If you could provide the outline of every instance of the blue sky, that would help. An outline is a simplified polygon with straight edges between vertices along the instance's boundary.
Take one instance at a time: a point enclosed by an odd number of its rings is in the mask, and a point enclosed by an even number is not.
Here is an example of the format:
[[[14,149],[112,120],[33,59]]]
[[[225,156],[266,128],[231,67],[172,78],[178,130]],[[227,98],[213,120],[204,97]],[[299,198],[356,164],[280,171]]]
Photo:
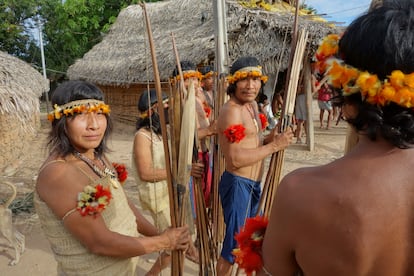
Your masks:
[[[354,19],[363,13],[367,11],[372,0],[301,0],[306,4],[316,9],[318,14],[325,14],[327,15],[322,17],[329,21],[342,22],[345,22],[339,26],[347,26]]]

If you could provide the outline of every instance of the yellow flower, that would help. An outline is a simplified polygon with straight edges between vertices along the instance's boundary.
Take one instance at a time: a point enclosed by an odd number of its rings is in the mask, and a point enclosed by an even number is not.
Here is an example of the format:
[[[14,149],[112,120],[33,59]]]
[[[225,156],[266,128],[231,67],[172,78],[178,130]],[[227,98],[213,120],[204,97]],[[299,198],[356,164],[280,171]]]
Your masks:
[[[411,90],[407,87],[405,87],[400,89],[399,89],[397,94],[396,97],[396,103],[400,105],[408,108],[412,107],[411,101],[413,96],[413,94]]]
[[[372,75],[367,72],[361,72],[356,82],[356,85],[360,87],[361,91],[361,94],[365,97],[368,93],[368,97],[372,97],[376,96],[378,91],[381,86],[381,83],[376,75]]]
[[[405,84],[411,88],[414,88],[414,73],[410,73],[412,74],[405,75],[404,82]]]
[[[390,78],[389,77],[392,86],[393,86],[397,89],[403,87],[404,83],[404,75],[400,70],[396,70],[392,72]]]
[[[323,39],[322,43],[318,49],[316,55],[318,60],[320,60],[324,59],[333,55],[338,51],[338,47],[339,35],[335,34],[330,34]]]

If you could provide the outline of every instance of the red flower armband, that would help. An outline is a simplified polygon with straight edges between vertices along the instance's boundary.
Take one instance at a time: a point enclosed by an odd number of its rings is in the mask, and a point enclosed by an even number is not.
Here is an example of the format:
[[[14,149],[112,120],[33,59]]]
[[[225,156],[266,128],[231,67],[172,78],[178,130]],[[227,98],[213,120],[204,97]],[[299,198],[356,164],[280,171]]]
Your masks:
[[[110,189],[103,187],[100,183],[94,187],[90,185],[85,186],[83,191],[78,194],[78,198],[77,209],[82,216],[90,215],[95,217],[99,214],[104,210],[105,210],[107,206],[110,202],[112,195]]]
[[[268,125],[268,121],[266,117],[263,113],[259,113],[259,117],[261,122],[261,129],[264,130],[265,130]]]
[[[230,143],[238,143],[246,136],[245,133],[245,127],[241,124],[237,124],[239,125],[233,125],[229,126],[225,131],[224,129],[224,134]]]
[[[234,236],[236,240],[238,245],[236,249],[234,249],[232,253],[235,257],[235,261],[239,267],[245,270],[246,274],[250,276],[254,272],[258,272],[262,269],[263,265],[262,255],[261,255],[263,239],[268,223],[268,218],[261,216],[257,216],[252,218],[248,218],[245,225],[241,231]]]

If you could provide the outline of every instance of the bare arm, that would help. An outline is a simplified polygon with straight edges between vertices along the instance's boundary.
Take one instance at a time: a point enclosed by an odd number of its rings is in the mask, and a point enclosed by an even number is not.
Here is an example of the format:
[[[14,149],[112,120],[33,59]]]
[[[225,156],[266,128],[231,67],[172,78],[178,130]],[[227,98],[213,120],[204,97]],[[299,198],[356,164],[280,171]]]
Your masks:
[[[82,216],[79,212],[75,211],[65,218],[64,225],[73,236],[78,240],[89,250],[95,254],[124,258],[141,255],[166,249],[185,249],[189,241],[188,237],[189,233],[187,227],[166,230],[163,234],[150,237],[133,237],[120,234],[112,231],[108,229],[102,217],[98,214],[96,217],[90,216]],[[58,218],[62,218],[68,211],[74,209],[77,205],[77,195],[89,181],[87,178],[74,167],[65,163],[58,163],[50,165],[40,173],[36,189],[40,197],[49,207],[54,212]],[[155,234],[154,229],[148,226],[141,216],[137,216],[137,222],[142,222],[144,226],[138,227],[147,234]]]
[[[327,76],[323,77],[319,83],[317,85],[316,83],[317,81],[314,75],[313,74],[311,79],[312,89],[312,95],[318,92],[319,90],[325,82],[327,82],[329,77]]]
[[[134,160],[136,165],[136,169],[139,176],[143,181],[150,182],[156,182],[167,179],[166,169],[158,169],[154,167],[153,160],[152,156],[153,156],[152,150],[153,148],[152,142],[145,135],[138,133],[135,135],[133,148],[134,154]]]
[[[208,127],[203,128],[199,127],[197,130],[198,139],[202,139],[208,136],[211,136],[217,134],[217,121],[215,120],[213,121],[212,121]]]

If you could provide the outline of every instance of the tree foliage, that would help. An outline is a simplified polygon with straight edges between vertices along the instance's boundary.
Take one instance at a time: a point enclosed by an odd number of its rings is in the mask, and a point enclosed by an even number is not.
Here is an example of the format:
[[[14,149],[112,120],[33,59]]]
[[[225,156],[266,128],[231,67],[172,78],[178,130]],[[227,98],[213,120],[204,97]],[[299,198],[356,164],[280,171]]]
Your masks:
[[[32,38],[30,30],[32,27],[33,19],[37,12],[37,1],[31,0],[0,0],[0,50],[7,52],[12,55],[25,59],[30,59],[30,55],[28,51],[30,47],[35,46]]]
[[[41,59],[37,36],[33,29],[41,22],[43,37],[45,58],[48,78],[52,80],[57,80],[65,77],[64,73],[70,65],[74,63],[76,59],[80,58],[96,44],[100,42],[102,38],[118,15],[122,8],[132,4],[136,4],[140,0],[0,0],[0,49],[36,65],[41,68]],[[157,2],[153,0],[145,2]]]

